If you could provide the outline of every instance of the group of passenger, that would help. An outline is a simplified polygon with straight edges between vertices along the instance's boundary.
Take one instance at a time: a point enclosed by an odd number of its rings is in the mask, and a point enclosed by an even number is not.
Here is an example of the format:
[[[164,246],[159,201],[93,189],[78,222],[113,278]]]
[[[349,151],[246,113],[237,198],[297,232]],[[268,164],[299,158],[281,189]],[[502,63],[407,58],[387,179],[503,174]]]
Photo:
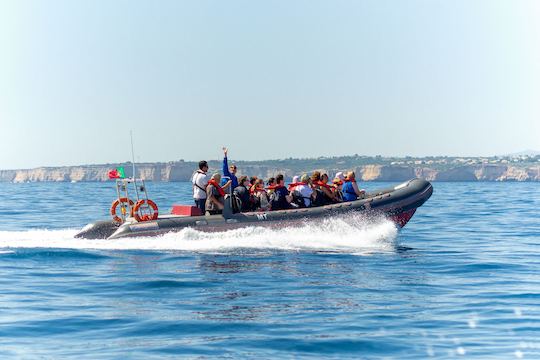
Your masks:
[[[218,173],[208,176],[208,163],[204,161],[199,161],[199,169],[192,175],[193,195],[196,206],[201,210],[202,214],[219,214],[223,211],[225,195],[231,187],[233,196],[233,211],[240,212],[280,210],[295,208],[303,208],[320,206],[347,201],[357,200],[365,195],[365,191],[360,189],[357,185],[354,172],[350,171],[345,175],[341,172],[337,173],[330,184],[328,174],[315,171],[310,175],[294,176],[292,182],[286,186],[284,176],[280,174],[266,181],[266,187],[264,180],[255,176],[249,177],[244,175],[237,178],[237,167],[233,164],[229,166],[227,157],[229,149],[223,148],[224,155],[223,164],[223,177]]]

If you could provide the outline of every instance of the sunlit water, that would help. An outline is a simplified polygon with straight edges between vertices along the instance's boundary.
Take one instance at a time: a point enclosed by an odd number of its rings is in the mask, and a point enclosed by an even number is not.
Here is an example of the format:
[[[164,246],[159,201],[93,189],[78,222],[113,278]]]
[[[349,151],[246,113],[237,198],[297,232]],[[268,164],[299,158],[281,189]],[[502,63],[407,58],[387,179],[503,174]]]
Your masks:
[[[294,228],[270,229],[251,227],[220,233],[203,233],[188,229],[160,237],[110,240],[74,239],[75,232],[91,220],[106,218],[115,191],[111,183],[0,184],[0,358],[197,358],[220,357],[263,358],[320,358],[405,359],[432,358],[540,359],[540,183],[435,183],[433,197],[419,209],[408,225],[399,231],[387,220],[351,216],[301,224]],[[183,183],[157,183],[148,185],[151,196],[165,213],[174,202],[190,202],[190,185]],[[384,187],[389,184],[369,183],[368,188]]]

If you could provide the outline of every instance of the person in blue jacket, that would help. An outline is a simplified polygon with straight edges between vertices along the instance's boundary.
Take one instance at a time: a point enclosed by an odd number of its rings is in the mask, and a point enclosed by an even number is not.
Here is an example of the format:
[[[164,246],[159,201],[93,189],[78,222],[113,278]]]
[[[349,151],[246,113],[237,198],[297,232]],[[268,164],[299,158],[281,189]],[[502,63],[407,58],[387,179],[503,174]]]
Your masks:
[[[238,180],[236,176],[237,168],[235,164],[232,164],[229,168],[227,159],[228,149],[225,147],[223,147],[224,156],[223,163],[223,176],[231,180],[231,186],[233,190],[238,186]]]
[[[342,189],[343,197],[343,201],[352,201],[356,200],[365,196],[365,190],[359,188],[356,182],[355,175],[354,171],[349,171],[344,181]]]

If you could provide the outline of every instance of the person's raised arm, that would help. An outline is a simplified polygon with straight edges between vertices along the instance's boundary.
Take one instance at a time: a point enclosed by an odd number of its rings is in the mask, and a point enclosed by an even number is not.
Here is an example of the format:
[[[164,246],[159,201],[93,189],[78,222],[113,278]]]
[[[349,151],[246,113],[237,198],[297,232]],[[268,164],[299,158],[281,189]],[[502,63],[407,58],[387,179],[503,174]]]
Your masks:
[[[230,178],[231,177],[231,173],[229,172],[227,155],[228,153],[228,149],[225,147],[222,148],[224,155],[222,171],[223,169],[223,175]]]

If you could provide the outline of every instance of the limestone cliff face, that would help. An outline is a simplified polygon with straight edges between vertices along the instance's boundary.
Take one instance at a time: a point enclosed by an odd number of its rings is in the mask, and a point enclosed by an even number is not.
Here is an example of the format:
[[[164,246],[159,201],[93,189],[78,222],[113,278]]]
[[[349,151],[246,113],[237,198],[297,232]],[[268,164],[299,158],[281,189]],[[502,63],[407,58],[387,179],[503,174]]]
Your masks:
[[[360,167],[356,168],[355,173],[361,175],[361,180],[366,181],[403,181],[411,179],[416,177],[415,169],[413,167],[401,166],[372,165],[367,165]]]
[[[338,171],[354,170],[361,181],[386,181],[393,182],[404,181],[416,177],[424,178],[430,181],[540,181],[540,165],[526,167],[522,166],[499,164],[483,164],[453,167],[446,170],[439,170],[424,166],[367,165],[349,169],[334,167],[325,169],[305,168],[299,165],[287,167],[281,167],[262,165],[244,165],[239,167],[239,174],[254,175],[265,179],[280,173],[284,174],[289,179],[295,175],[299,175],[317,170],[328,173],[331,177]],[[126,176],[131,177],[132,169],[131,164],[107,164],[82,166],[37,168],[26,170],[0,170],[0,182],[34,182],[107,181],[109,170],[121,166],[125,167]],[[196,162],[171,162],[169,163],[146,163],[137,165],[137,177],[152,181],[189,181],[193,172],[197,167]],[[220,162],[214,161],[210,163],[211,171],[221,171]]]
[[[463,166],[443,171],[438,172],[434,177],[433,181],[479,181],[475,174],[474,168],[467,166]]]
[[[475,175],[478,180],[491,181],[540,181],[540,166],[532,167],[520,167],[508,165],[486,165],[475,170]]]

